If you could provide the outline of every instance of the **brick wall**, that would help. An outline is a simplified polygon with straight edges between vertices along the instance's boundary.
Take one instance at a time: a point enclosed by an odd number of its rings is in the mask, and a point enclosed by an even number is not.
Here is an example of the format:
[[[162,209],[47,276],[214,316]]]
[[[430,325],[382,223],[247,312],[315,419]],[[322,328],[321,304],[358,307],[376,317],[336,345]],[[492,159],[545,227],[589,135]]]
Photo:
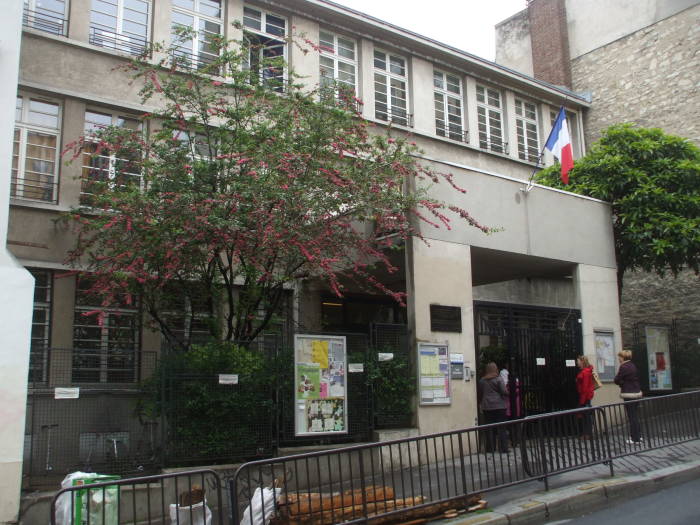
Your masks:
[[[592,108],[587,112],[585,125],[587,145],[598,138],[600,130],[619,122],[634,122],[645,127],[659,127],[670,133],[686,137],[700,145],[700,23],[700,4],[572,60],[572,81],[574,91],[589,91],[592,96]]]
[[[570,88],[572,84],[572,79],[570,65],[569,44],[566,14],[565,2],[561,0],[532,0],[528,5],[528,12],[532,52],[534,77],[558,85]]]

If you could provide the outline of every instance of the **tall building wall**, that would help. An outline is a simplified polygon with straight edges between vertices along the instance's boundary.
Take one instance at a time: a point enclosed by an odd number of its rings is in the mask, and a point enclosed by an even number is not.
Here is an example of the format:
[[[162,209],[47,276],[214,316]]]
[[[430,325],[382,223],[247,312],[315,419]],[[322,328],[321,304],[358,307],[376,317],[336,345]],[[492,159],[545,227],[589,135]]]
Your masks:
[[[615,123],[627,121],[646,127],[659,127],[670,133],[686,137],[700,145],[700,91],[698,87],[698,73],[700,69],[700,23],[700,5],[696,5],[650,26],[644,28],[572,60],[571,65],[574,91],[588,91],[592,97],[592,105],[584,124],[587,144],[598,138],[601,130]]]

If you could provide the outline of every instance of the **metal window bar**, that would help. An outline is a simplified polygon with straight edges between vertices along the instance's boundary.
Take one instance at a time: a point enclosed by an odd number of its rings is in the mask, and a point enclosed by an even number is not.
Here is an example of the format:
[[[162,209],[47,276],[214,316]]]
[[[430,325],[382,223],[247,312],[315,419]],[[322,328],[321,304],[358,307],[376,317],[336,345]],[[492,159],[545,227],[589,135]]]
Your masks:
[[[23,15],[23,26],[27,28],[34,29],[56,35],[67,36],[67,30],[68,20],[56,14],[52,14],[44,10],[31,10],[25,5]]]
[[[121,34],[113,32],[97,27],[91,27],[89,35],[89,43],[94,45],[111,49],[127,53],[131,55],[139,56],[145,54],[148,46],[148,40],[144,38],[134,35]]]
[[[461,129],[461,127],[454,128],[449,125],[445,126],[437,126],[436,129],[438,135],[440,136],[467,143],[469,142],[469,131],[466,129]]]
[[[213,64],[219,58],[212,55],[208,55],[199,53],[193,53],[184,49],[174,49],[171,55],[171,63],[176,67],[188,70],[201,70],[201,71],[211,75],[221,75],[220,67]]]
[[[54,204],[58,204],[58,186],[57,177],[52,174],[36,174],[25,174],[25,177],[20,178],[13,174],[11,180],[11,197],[19,199],[43,202]]]

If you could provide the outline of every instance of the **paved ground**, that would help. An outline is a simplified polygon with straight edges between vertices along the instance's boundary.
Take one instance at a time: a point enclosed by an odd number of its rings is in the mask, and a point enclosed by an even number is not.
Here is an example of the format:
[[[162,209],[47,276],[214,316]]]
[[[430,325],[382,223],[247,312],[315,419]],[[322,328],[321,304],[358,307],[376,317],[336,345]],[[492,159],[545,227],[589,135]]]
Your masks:
[[[607,465],[597,465],[553,476],[549,480],[550,490],[545,492],[543,482],[534,481],[485,493],[491,512],[466,516],[447,521],[451,523],[467,525],[480,523],[492,525],[523,523],[541,524],[578,516],[585,512],[591,512],[627,498],[631,495],[639,496],[660,490],[687,481],[700,478],[700,440],[641,453],[614,460],[613,464],[615,476],[611,476]]]

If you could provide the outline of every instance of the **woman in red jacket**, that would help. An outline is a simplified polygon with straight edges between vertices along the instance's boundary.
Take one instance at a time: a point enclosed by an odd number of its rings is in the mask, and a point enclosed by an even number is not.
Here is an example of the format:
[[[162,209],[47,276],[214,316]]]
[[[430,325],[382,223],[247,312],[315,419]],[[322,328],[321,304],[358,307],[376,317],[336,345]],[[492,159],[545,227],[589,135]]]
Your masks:
[[[578,402],[579,408],[590,407],[594,394],[593,368],[590,364],[586,356],[582,355],[577,358],[577,364],[580,370],[576,378],[576,384],[578,395]],[[583,417],[583,428],[582,439],[590,439],[592,432],[592,424],[591,413],[587,412]]]

